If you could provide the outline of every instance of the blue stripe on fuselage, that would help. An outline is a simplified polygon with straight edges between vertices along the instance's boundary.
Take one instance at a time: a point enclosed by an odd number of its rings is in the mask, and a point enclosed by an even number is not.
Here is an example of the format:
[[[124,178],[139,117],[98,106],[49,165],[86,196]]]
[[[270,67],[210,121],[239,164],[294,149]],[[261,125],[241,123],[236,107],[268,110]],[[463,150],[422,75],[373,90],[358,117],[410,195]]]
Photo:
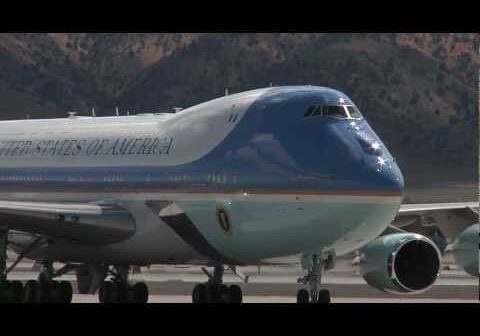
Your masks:
[[[333,89],[309,87],[283,87],[270,90],[255,101],[235,128],[226,139],[204,157],[191,163],[172,167],[150,167],[132,166],[128,167],[46,168],[0,168],[0,186],[28,190],[29,185],[33,188],[74,191],[77,187],[111,189],[123,188],[139,190],[154,188],[159,189],[212,189],[247,190],[253,188],[276,191],[301,190],[399,190],[403,190],[403,178],[391,155],[365,120],[355,121],[354,127],[351,120],[341,120],[328,117],[303,118],[306,109],[313,104],[336,104],[341,97],[347,104],[353,104],[347,96]],[[385,165],[378,165],[378,155],[366,152],[357,137],[367,138],[382,144],[381,154],[386,160]]]

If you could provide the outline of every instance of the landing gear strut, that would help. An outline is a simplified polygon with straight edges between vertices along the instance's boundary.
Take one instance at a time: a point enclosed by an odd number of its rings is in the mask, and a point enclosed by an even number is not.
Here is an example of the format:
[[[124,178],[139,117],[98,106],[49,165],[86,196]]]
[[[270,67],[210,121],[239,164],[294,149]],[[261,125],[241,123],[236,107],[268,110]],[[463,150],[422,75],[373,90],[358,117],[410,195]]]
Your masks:
[[[223,283],[224,266],[215,266],[212,275],[206,269],[202,268],[209,278],[208,282],[201,284],[197,284],[194,288],[192,294],[192,303],[241,303],[243,298],[241,288],[237,285],[232,285],[228,286]]]
[[[307,275],[302,278],[298,279],[298,282],[305,285],[309,287],[309,290],[305,289],[300,289],[297,293],[297,303],[301,304],[312,303],[331,303],[330,292],[326,289],[318,289],[321,284],[321,272],[325,265],[325,260],[321,258],[317,255],[312,255],[311,266],[308,270]]]
[[[0,229],[0,303],[21,303],[23,300],[23,287],[21,281],[7,281],[7,269],[6,265],[7,259],[7,246],[8,230]]]
[[[104,281],[100,286],[98,294],[99,300],[102,303],[147,303],[149,294],[148,289],[145,283],[141,282],[131,285],[128,282],[128,275],[129,271],[128,267],[120,266],[114,266],[112,270],[108,270],[113,275],[111,281]]]

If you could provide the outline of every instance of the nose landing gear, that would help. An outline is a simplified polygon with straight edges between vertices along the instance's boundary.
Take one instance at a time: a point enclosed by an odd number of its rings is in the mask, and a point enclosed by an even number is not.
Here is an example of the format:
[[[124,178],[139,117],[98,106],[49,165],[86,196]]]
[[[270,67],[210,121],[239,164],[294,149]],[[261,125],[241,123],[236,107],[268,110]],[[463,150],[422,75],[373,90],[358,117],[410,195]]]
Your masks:
[[[307,275],[299,279],[298,278],[298,282],[309,287],[309,290],[305,289],[300,289],[297,293],[297,304],[318,303],[331,303],[331,298],[330,293],[327,289],[323,289],[319,290],[319,286],[321,285],[321,273],[325,266],[327,261],[323,259],[317,255],[311,255],[311,267],[307,268]]]

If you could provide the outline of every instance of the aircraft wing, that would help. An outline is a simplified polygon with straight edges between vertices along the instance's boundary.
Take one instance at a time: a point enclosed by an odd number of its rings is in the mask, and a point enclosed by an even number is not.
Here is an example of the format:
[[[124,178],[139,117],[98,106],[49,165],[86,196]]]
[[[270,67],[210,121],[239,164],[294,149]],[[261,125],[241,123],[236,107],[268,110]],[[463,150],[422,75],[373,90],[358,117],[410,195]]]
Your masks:
[[[446,236],[447,240],[452,241],[465,229],[470,226],[479,222],[479,202],[467,202],[463,203],[403,204],[400,208],[398,214],[392,223],[394,226],[411,231],[407,228],[416,226],[427,227],[437,226],[442,232]]]
[[[447,210],[472,209],[479,208],[479,202],[467,202],[463,203],[448,203],[426,204],[405,204],[401,205],[399,212],[400,214],[410,213],[410,214],[414,213],[418,214],[422,212],[429,212],[441,210]]]
[[[54,238],[78,242],[83,244],[98,245],[115,243],[127,239],[135,233],[135,220],[128,211],[118,205],[112,204],[78,203],[61,203],[10,201],[0,201],[0,227],[18,231],[43,235]]]

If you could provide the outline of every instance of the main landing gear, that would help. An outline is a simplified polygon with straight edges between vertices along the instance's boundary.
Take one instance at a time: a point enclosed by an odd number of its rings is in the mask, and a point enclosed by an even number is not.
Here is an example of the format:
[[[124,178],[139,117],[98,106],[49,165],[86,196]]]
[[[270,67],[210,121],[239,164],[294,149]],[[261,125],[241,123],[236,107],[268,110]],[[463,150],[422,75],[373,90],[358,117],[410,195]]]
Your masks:
[[[321,273],[326,263],[326,261],[322,259],[317,255],[311,255],[311,267],[307,267],[307,275],[299,279],[298,278],[298,282],[305,285],[309,287],[309,290],[305,289],[300,289],[297,293],[297,304],[318,303],[330,303],[331,301],[330,292],[326,289],[318,289],[321,284]]]
[[[232,285],[228,286],[223,283],[223,278],[224,270],[223,266],[215,266],[214,269],[213,275],[209,273],[206,269],[202,268],[209,278],[208,282],[201,284],[197,284],[194,288],[192,294],[192,303],[242,303],[243,296],[241,289],[238,285]]]
[[[7,275],[42,238],[37,239],[20,254],[18,260],[7,269],[6,265],[7,259],[7,244],[8,230],[4,230],[0,229],[0,303],[71,303],[73,294],[73,290],[70,282],[53,280],[73,270],[82,270],[82,265],[66,265],[55,272],[52,262],[48,261],[43,262],[41,270],[37,280],[29,280],[23,286],[21,281],[11,281],[7,280]],[[99,287],[99,298],[100,302],[109,303],[146,303],[148,300],[148,287],[143,283],[137,283],[131,286],[128,282],[128,267],[115,266],[109,271],[107,267],[99,265],[91,268],[92,272],[91,281],[87,281],[87,293],[94,294]],[[108,272],[112,275],[112,281],[103,281]]]
[[[68,272],[71,269],[69,265],[65,266],[59,270],[55,271],[51,262],[45,262],[42,266],[42,270],[37,280],[30,280],[26,282],[23,292],[23,298],[22,302],[27,303],[61,303],[66,304],[71,303],[73,295],[73,290],[69,281],[58,281],[54,280],[54,277],[58,277]]]
[[[128,267],[114,266],[112,270],[108,270],[113,276],[110,281],[104,281],[100,286],[98,293],[99,301],[102,303],[138,303],[143,304],[148,302],[148,297],[149,295],[148,288],[145,283],[141,282],[131,285],[128,282]]]
[[[65,274],[69,269],[68,265],[56,272],[53,269],[52,263],[44,262],[42,270],[37,280],[28,280],[24,286],[21,282],[17,280],[11,281],[7,280],[7,275],[23,258],[25,254],[39,242],[39,239],[35,240],[19,257],[15,263],[8,269],[6,268],[7,256],[7,248],[8,230],[2,229],[0,232],[0,303],[71,303],[73,290],[69,282],[65,281],[54,281],[53,278]]]
[[[23,292],[23,300],[20,302],[27,303],[61,303],[66,304],[71,303],[73,294],[73,290],[70,282],[66,281],[56,281],[44,282],[33,280],[29,280],[25,285]]]
[[[71,302],[73,294],[73,290],[69,281],[57,281],[53,280],[53,276],[57,276],[58,273],[52,272],[51,264],[45,264],[39,276],[38,280],[30,280],[26,282],[24,287],[19,280],[10,281],[3,279],[0,283],[0,303],[62,303],[66,304]]]

